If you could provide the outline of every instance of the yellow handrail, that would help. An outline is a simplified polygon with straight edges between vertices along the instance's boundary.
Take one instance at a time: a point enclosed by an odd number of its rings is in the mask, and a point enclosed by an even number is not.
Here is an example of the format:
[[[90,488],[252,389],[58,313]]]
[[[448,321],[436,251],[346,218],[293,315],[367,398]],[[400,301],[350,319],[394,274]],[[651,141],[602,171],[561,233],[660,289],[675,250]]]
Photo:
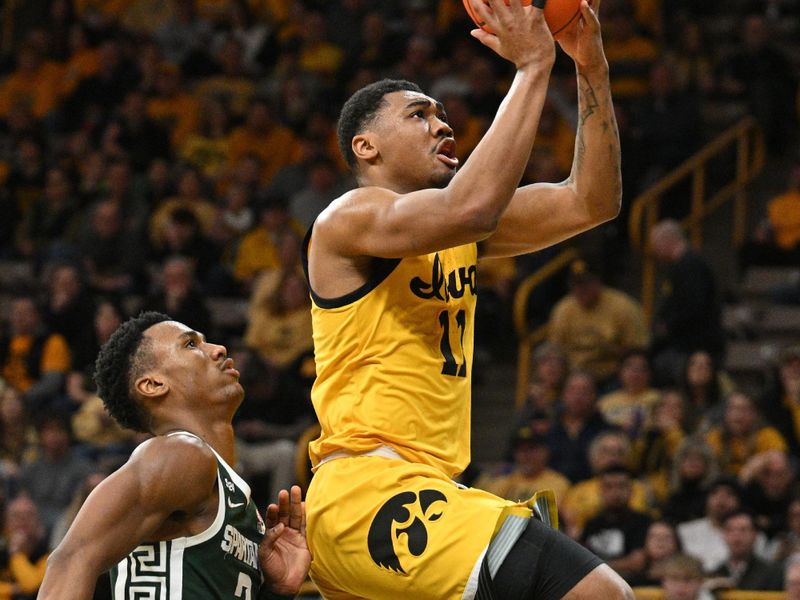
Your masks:
[[[652,318],[655,296],[655,258],[646,250],[649,232],[659,219],[662,195],[691,176],[691,212],[683,221],[693,245],[700,248],[703,241],[703,223],[710,215],[730,200],[734,200],[733,240],[736,247],[742,243],[746,234],[747,186],[763,168],[765,152],[762,132],[754,118],[747,117],[723,133],[655,184],[638,196],[632,203],[628,224],[631,247],[643,253],[641,302],[648,318]],[[706,185],[708,162],[735,144],[735,176],[713,195],[707,197]]]
[[[579,252],[573,248],[567,248],[522,281],[516,291],[514,297],[513,310],[514,326],[518,341],[518,361],[517,384],[515,403],[517,407],[521,406],[525,401],[530,373],[531,348],[546,338],[547,328],[545,324],[532,331],[529,330],[528,315],[528,300],[532,290],[567,266],[575,259],[579,257]]]

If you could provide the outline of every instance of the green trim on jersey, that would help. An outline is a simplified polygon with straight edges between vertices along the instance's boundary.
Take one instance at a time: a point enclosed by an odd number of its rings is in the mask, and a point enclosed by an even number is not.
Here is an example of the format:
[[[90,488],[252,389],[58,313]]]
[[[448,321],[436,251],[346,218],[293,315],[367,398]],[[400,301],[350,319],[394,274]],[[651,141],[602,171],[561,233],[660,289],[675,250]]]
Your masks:
[[[211,448],[217,458],[219,501],[216,518],[209,528],[198,535],[142,544],[111,570],[113,600],[219,600],[257,600],[262,582],[261,574],[258,566],[258,546],[265,532],[265,525],[255,505],[251,500],[251,490],[245,481]],[[187,432],[170,433],[198,437]]]

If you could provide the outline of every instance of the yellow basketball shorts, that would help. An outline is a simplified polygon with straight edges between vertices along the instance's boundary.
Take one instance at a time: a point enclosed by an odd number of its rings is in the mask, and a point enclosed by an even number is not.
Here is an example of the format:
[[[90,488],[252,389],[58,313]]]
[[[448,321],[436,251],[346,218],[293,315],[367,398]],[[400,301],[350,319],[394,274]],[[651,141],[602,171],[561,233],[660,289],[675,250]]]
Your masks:
[[[306,499],[308,541],[312,555],[311,577],[326,600],[350,599],[393,600],[412,594],[414,600],[435,600],[471,598],[475,591],[481,561],[489,543],[508,515],[531,517],[531,509],[524,504],[509,502],[482,490],[460,487],[432,467],[374,455],[334,459],[321,466],[312,480]]]

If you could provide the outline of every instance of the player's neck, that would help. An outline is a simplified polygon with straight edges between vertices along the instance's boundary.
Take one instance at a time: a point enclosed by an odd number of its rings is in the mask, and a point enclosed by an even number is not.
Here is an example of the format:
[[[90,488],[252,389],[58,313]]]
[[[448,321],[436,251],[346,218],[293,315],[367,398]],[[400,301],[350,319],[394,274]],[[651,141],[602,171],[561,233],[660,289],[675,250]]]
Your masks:
[[[231,466],[236,465],[235,437],[233,427],[230,421],[225,422],[221,421],[204,424],[195,422],[177,423],[166,424],[155,433],[159,435],[167,435],[172,432],[183,431],[190,433],[201,439],[212,448]]]

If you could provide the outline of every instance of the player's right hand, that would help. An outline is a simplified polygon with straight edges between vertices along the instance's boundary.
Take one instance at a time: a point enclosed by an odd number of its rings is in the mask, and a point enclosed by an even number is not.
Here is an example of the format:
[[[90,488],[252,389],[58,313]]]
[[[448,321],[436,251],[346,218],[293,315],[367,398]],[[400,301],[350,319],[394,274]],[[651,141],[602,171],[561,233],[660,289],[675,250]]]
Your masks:
[[[520,0],[508,0],[508,6],[504,0],[471,0],[474,10],[494,33],[490,33],[481,29],[472,30],[471,35],[512,63],[520,70],[530,66],[550,70],[555,59],[555,46],[553,38],[545,22],[543,10],[532,6],[523,6]]]

